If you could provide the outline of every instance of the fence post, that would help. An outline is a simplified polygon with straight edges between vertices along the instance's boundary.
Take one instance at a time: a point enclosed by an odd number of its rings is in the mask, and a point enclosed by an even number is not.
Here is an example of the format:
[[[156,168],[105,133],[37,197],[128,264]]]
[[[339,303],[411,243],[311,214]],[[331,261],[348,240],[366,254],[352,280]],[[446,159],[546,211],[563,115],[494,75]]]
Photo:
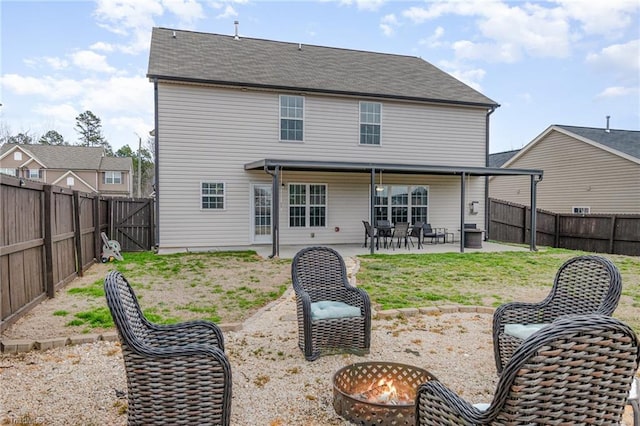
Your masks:
[[[78,275],[82,278],[83,274],[84,256],[82,246],[82,233],[80,215],[80,209],[81,211],[80,202],[79,191],[74,189],[73,194],[73,216],[75,240],[76,258],[76,271]]]
[[[613,254],[614,252],[615,232],[617,217],[616,215],[612,215],[611,218],[610,238],[609,243],[609,253]]]
[[[50,185],[44,185],[44,212],[43,216],[44,222],[44,240],[45,262],[45,287],[48,298],[53,298],[55,296],[55,292],[53,272],[53,240],[52,235],[53,229],[53,187]]]
[[[528,211],[529,213],[529,208],[525,206],[522,207],[523,211],[522,238],[522,244],[525,244],[527,241],[527,225],[529,222],[527,216]]]
[[[94,240],[94,247],[95,259],[98,264],[101,260],[101,227],[100,220],[100,194],[94,194],[93,201],[93,208]]]
[[[554,247],[557,248],[559,247],[560,237],[560,214],[556,212],[555,216],[554,233]]]

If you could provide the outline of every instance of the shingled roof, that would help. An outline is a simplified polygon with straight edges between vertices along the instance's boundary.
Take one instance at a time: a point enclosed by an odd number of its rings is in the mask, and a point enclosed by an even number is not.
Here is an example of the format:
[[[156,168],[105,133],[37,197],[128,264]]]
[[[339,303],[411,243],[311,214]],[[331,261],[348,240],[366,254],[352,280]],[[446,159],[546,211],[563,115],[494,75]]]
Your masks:
[[[609,129],[559,125],[555,126],[569,132],[610,148],[634,157],[640,159],[640,131]]]
[[[19,144],[4,144],[0,149],[0,156],[16,147],[22,149],[43,164],[44,168],[55,169],[77,170],[128,171],[132,168],[132,159],[129,157],[110,157],[104,156],[104,149],[100,147],[68,146],[64,145]]]
[[[233,36],[160,28],[153,28],[147,77],[153,79],[198,82],[231,86],[263,88],[373,97],[497,107],[497,103],[448,74],[418,57],[362,51],[242,37],[236,40]]]

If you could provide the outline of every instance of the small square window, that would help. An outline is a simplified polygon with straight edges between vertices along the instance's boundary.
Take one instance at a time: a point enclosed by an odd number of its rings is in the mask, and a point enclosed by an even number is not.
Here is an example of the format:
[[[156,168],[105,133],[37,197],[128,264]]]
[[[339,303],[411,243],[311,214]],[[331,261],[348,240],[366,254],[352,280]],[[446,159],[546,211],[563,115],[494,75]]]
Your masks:
[[[14,160],[19,161],[23,160],[22,159],[22,152],[18,151],[16,152],[14,152]]]
[[[216,209],[220,210],[224,209],[225,201],[225,187],[224,183],[220,182],[201,182],[201,209]]]

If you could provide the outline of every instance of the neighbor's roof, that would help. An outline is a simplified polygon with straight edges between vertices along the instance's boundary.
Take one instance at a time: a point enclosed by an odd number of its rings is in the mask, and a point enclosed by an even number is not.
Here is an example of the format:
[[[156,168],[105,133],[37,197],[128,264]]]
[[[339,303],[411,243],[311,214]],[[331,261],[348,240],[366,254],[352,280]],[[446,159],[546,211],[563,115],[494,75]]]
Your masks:
[[[0,149],[0,158],[9,152],[20,148],[40,163],[46,168],[53,169],[78,170],[96,170],[127,171],[132,169],[132,159],[129,157],[110,157],[104,156],[104,149],[100,147],[68,146],[32,144],[4,144]]]
[[[640,164],[640,131],[597,128],[561,125],[551,125],[547,129],[505,161],[501,167],[507,167],[525,154],[529,150],[546,137],[550,132],[557,131],[575,139],[599,148],[634,162]]]
[[[592,141],[606,146],[617,151],[627,154],[640,159],[640,131],[623,130],[611,129],[607,130],[602,128],[594,128],[560,125],[555,126],[561,128],[567,131]]]
[[[500,167],[520,151],[518,150],[510,150],[512,151],[507,151],[495,153],[489,155],[489,167]]]
[[[198,82],[243,87],[268,88],[278,90],[296,90],[300,91],[398,99],[497,107],[497,103],[448,74],[418,57],[353,50],[241,37],[236,40],[233,36],[159,28],[153,28],[147,77],[168,80]]]

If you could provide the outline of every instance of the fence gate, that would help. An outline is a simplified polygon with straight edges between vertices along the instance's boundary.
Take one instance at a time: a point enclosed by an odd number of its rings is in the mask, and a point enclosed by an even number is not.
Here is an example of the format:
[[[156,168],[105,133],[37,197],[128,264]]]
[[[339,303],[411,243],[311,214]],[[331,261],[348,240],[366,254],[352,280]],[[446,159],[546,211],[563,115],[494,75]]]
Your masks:
[[[109,239],[117,240],[121,247],[122,251],[147,251],[152,249],[154,245],[154,208],[153,199],[133,198],[114,198],[109,200],[111,213],[111,225],[112,235],[108,235]]]

